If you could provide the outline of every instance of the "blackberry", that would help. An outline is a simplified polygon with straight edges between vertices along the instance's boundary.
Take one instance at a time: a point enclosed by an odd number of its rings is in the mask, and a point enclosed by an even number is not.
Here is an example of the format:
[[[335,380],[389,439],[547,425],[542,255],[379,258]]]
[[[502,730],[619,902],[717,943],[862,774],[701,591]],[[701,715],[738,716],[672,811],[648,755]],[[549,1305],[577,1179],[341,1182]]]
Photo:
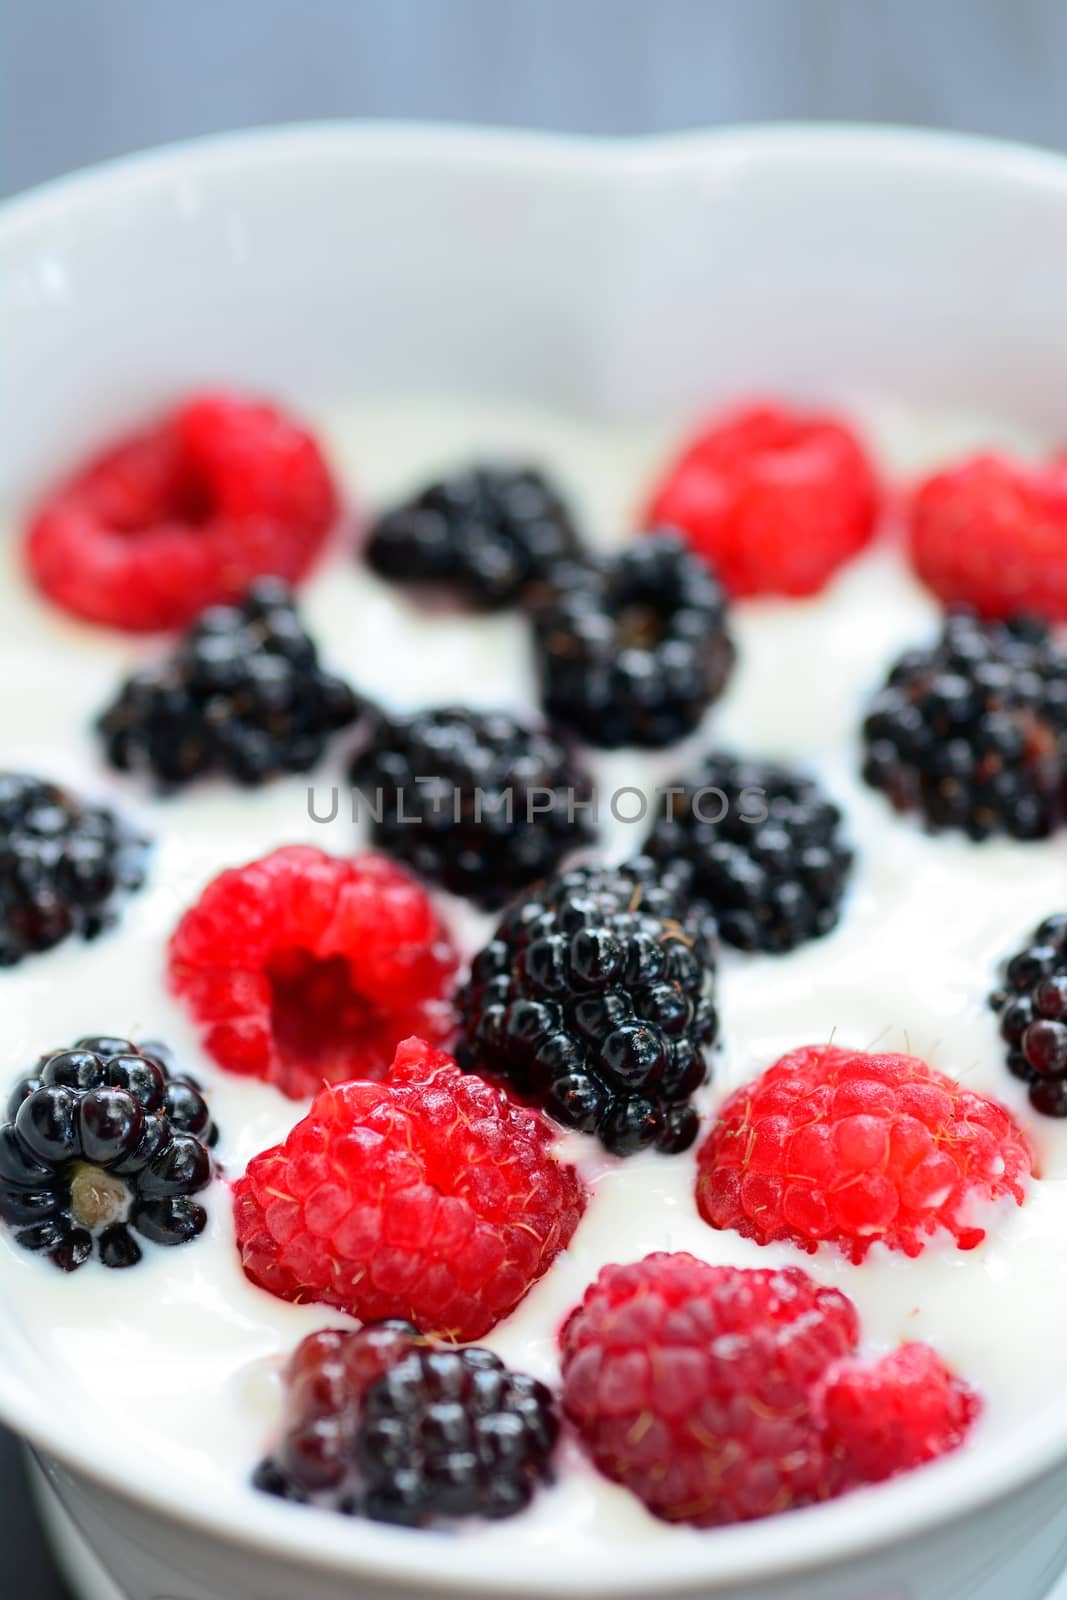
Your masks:
[[[1029,943],[1003,964],[1001,986],[990,995],[990,1003],[1000,1020],[1000,1033],[1008,1046],[1007,1063],[1010,1071],[1029,1085],[1029,1099],[1036,1110],[1044,1115],[1067,1117],[1067,911],[1049,916],[1036,929]]]
[[[1045,837],[1063,821],[1067,804],[1067,653],[1055,643],[1044,623],[1020,616],[1007,622],[983,621],[964,610],[949,613],[939,639],[931,648],[909,651],[898,659],[871,705],[862,730],[866,747],[863,776],[870,785],[884,791],[898,812],[921,811],[931,830],[960,829],[976,841],[1001,832],[1026,841]]]
[[[417,495],[382,515],[370,530],[365,559],[383,577],[398,583],[447,586],[481,609],[496,609],[517,603],[531,580],[544,574],[551,562],[579,552],[580,543],[571,514],[555,486],[535,468],[480,465],[429,485]]]
[[[476,958],[458,1001],[463,1033],[456,1055],[462,1067],[506,1079],[520,1096],[539,1105],[563,1125],[598,1136],[608,1151],[623,1156],[651,1146],[669,1154],[686,1149],[697,1135],[699,1118],[689,1099],[709,1076],[704,1050],[714,1043],[719,1025],[713,1002],[714,930],[705,909],[692,907],[688,898],[689,874],[681,863],[664,869],[644,857],[617,868],[579,866],[533,889],[506,912],[492,940]]]
[[[392,855],[409,863],[423,877],[489,908],[499,907],[523,887],[552,873],[566,854],[590,842],[594,834],[584,817],[593,790],[587,774],[574,764],[564,743],[554,733],[533,728],[503,712],[482,714],[461,708],[442,708],[397,719],[379,715],[351,769],[351,779],[374,810],[373,839]]]
[[[542,702],[548,715],[598,747],[662,747],[680,740],[697,726],[709,704],[721,693],[732,669],[736,652],[726,630],[726,605],[723,591],[707,565],[690,552],[681,536],[666,531],[645,537],[616,556],[558,565],[533,600],[535,650]]]
[[[483,1348],[444,1348],[423,1339],[409,1323],[387,1322],[368,1325],[356,1332],[326,1330],[303,1341],[290,1364],[286,1432],[277,1450],[260,1464],[252,1481],[262,1490],[299,1503],[312,1503],[379,1521],[408,1526],[425,1526],[464,1517],[503,1518],[523,1510],[550,1475],[550,1460],[560,1427],[551,1391],[533,1378],[510,1371],[498,1357]]]
[[[280,773],[306,771],[320,759],[331,735],[353,721],[361,709],[359,699],[345,683],[320,668],[315,647],[293,607],[291,590],[277,579],[257,581],[240,605],[211,607],[202,613],[169,657],[133,675],[97,721],[109,762],[118,769],[149,773],[162,789],[173,789],[208,772],[219,772],[243,785],[257,785]]]
[[[179,1245],[204,1231],[206,1210],[191,1198],[211,1181],[217,1132],[196,1080],[173,1072],[169,1050],[154,1042],[138,1046],[122,1038],[87,1036],[68,1049],[43,1055],[34,1070],[15,1085],[0,1132],[0,1218],[15,1230],[16,1242],[28,1250],[46,1253],[57,1267],[73,1272],[95,1252],[106,1267],[121,1268],[137,1264],[142,1253],[133,1233],[160,1245]]]
[[[710,904],[722,939],[742,949],[783,953],[830,931],[836,924],[854,856],[843,835],[841,813],[814,781],[779,764],[746,760],[716,751],[688,779],[667,789],[668,808],[653,827],[644,848],[657,860],[684,859],[693,870],[692,893]]]
[[[107,807],[90,805],[71,792],[35,776],[5,772],[0,775],[0,966],[13,966],[26,955],[51,948],[73,933],[90,940],[115,922],[123,897],[144,885],[148,841]]]

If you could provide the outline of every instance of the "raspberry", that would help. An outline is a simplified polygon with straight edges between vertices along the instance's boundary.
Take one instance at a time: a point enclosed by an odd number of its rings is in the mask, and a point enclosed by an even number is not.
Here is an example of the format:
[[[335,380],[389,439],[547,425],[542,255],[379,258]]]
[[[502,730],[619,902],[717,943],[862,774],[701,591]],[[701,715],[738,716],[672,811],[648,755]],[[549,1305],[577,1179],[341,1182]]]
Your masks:
[[[687,862],[693,871],[692,893],[709,904],[723,939],[743,949],[782,953],[830,931],[836,924],[854,856],[843,835],[840,812],[814,781],[775,763],[745,760],[715,751],[686,782],[668,787],[671,811],[656,821],[644,849],[657,860]]]
[[[0,772],[0,968],[15,965],[28,954],[46,951],[73,934],[90,941],[115,923],[125,896],[142,888],[149,841],[107,807],[90,805],[72,792],[31,775]]]
[[[372,527],[366,551],[367,562],[385,578],[398,583],[447,587],[478,608],[489,610],[514,604],[522,597],[531,580],[543,575],[552,562],[580,552],[580,542],[569,510],[553,484],[537,469],[479,465],[446,479],[432,483],[413,498],[384,514]]]
[[[281,773],[309,770],[321,757],[331,736],[358,716],[361,702],[346,684],[319,667],[315,645],[305,631],[294,608],[290,588],[276,579],[259,579],[238,606],[214,606],[203,612],[167,658],[133,675],[96,723],[110,762],[115,768],[150,773],[164,791],[216,770],[249,787]]]
[[[1067,1117],[1067,911],[1048,916],[1035,931],[1030,941],[1004,964],[1002,985],[990,997],[991,1006],[1000,1018],[1001,1035],[1008,1045],[1007,1064],[1010,1071],[1029,1085],[1029,1101],[1038,1112],[1053,1117]]]
[[[328,1303],[365,1321],[398,1316],[450,1339],[465,1341],[482,1336],[515,1307],[568,1243],[580,1218],[585,1198],[574,1169],[553,1159],[551,1124],[476,1077],[464,1076],[451,1058],[417,1038],[402,1042],[387,1082],[351,1082],[323,1089],[284,1143],[256,1156],[234,1188],[237,1239],[245,1272],[253,1282],[285,1300]]]
[[[434,1043],[448,1040],[455,1022],[447,996],[457,963],[455,949],[426,892],[404,869],[373,853],[340,860],[310,846],[288,846],[216,877],[180,921],[170,943],[170,985],[204,1029],[204,1048],[226,1070],[265,1079],[293,1098],[314,1094],[324,1082],[384,1077],[399,1041],[416,1029]]]
[[[716,1041],[718,1021],[713,1002],[715,948],[711,919],[688,904],[686,869],[661,869],[644,858],[616,868],[580,866],[530,890],[503,918],[494,937],[473,961],[470,979],[458,998],[464,1033],[456,1054],[465,1068],[504,1078],[521,1097],[541,1105],[563,1125],[597,1135],[612,1154],[627,1155],[653,1145],[664,1153],[678,1153],[693,1144],[699,1120],[689,1100],[709,1075],[704,1051]]]
[[[783,1238],[812,1253],[819,1243],[832,1243],[857,1264],[876,1240],[913,1258],[939,1228],[952,1235],[960,1249],[973,1249],[986,1235],[974,1216],[977,1203],[1011,1197],[1020,1205],[1035,1161],[1028,1140],[1006,1109],[910,1056],[870,1053],[829,1046],[809,1046],[792,1051],[727,1100],[698,1155],[697,1203],[702,1216],[715,1229],[732,1229],[762,1245]]]
[[[981,1406],[976,1395],[925,1345],[909,1345],[869,1366],[854,1357],[860,1330],[854,1304],[839,1290],[820,1286],[799,1268],[756,1270],[709,1264],[683,1253],[650,1255],[635,1265],[605,1267],[560,1331],[564,1409],[599,1471],[632,1492],[661,1519],[704,1527],[747,1521],[819,1501],[912,1468],[959,1446]]]
[[[541,699],[549,717],[601,748],[660,747],[674,743],[692,731],[724,687],[734,664],[735,650],[726,630],[726,608],[720,587],[705,565],[687,551],[682,538],[661,529],[657,534],[611,558],[559,564],[530,596]]]
[[[829,1446],[848,1458],[850,1478],[857,1484],[878,1482],[934,1459],[958,1447],[982,1408],[979,1398],[967,1384],[955,1376],[935,1351],[923,1344],[906,1344],[869,1367],[855,1360],[842,1361],[832,1370],[818,1403]]]
[[[592,791],[588,775],[575,765],[564,743],[550,731],[533,728],[503,712],[480,714],[461,708],[441,708],[398,719],[380,714],[349,772],[355,785],[377,809],[371,838],[391,855],[407,861],[420,875],[488,908],[497,908],[528,884],[552,872],[564,856],[592,840],[593,833],[583,816]]]
[[[1039,622],[1018,616],[1007,623],[980,621],[968,612],[948,615],[940,638],[931,647],[907,652],[891,668],[884,687],[872,700],[862,729],[866,746],[863,773],[866,783],[883,791],[898,812],[920,811],[931,831],[959,828],[976,841],[1000,832],[1026,841],[1045,837],[1063,822],[1067,808],[1067,653]]]
[[[270,405],[210,392],[192,397],[152,425],[119,441],[90,460],[43,500],[28,529],[25,554],[35,583],[59,606],[79,617],[132,632],[181,627],[207,606],[237,600],[257,577],[270,574],[293,582],[306,575],[338,514],[337,493],[317,444],[294,420]]]
[[[833,1363],[855,1351],[859,1328],[853,1304],[836,1289],[821,1287],[800,1269],[757,1270],[708,1265],[686,1254],[654,1254],[634,1265],[605,1267],[561,1331],[564,1410],[601,1473],[632,1491],[658,1518],[706,1527],[747,1520],[833,1496],[846,1485],[846,1465],[826,1443],[813,1413],[814,1394]]]
[[[984,616],[1003,619],[1023,610],[1053,621],[1067,622],[1067,464],[1062,460],[1045,467],[1028,467],[987,452],[931,476],[919,485],[911,503],[909,535],[911,559],[919,576],[945,603],[968,605]]]
[[[874,533],[881,501],[875,472],[857,436],[844,423],[830,416],[804,413],[778,404],[762,404],[729,412],[713,421],[691,440],[655,488],[643,518],[645,525],[673,525],[683,530],[695,550],[710,563],[732,598],[765,595],[807,596],[818,592],[837,569],[863,549]]]
[[[353,1332],[328,1330],[308,1336],[297,1349],[289,1366],[285,1436],[274,1453],[260,1464],[254,1479],[257,1487],[286,1499],[407,1526],[425,1526],[462,1517],[502,1518],[523,1510],[549,1475],[549,1459],[559,1430],[552,1394],[535,1379],[510,1371],[497,1356],[481,1348],[450,1349],[428,1343],[411,1324],[387,1320]]]
[[[119,1037],[80,1038],[71,1049],[44,1054],[33,1071],[18,1082],[8,1103],[8,1120],[0,1129],[0,1218],[16,1230],[16,1242],[30,1251],[43,1252],[63,1271],[75,1271],[95,1252],[106,1267],[125,1268],[140,1262],[142,1251],[133,1234],[167,1247],[183,1243],[202,1233],[208,1217],[204,1207],[191,1198],[210,1183],[214,1166],[209,1151],[219,1136],[196,1081],[173,1073],[170,1051],[155,1042],[138,1046]]]

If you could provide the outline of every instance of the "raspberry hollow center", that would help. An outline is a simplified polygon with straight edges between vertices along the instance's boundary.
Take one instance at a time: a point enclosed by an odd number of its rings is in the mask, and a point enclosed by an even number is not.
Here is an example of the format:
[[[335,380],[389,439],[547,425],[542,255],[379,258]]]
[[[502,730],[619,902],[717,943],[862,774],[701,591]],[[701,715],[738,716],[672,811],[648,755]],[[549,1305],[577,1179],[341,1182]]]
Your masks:
[[[120,474],[112,481],[102,486],[103,502],[101,509],[104,520],[112,532],[129,537],[156,532],[166,526],[202,528],[216,513],[216,494],[207,477],[194,462],[170,448],[159,450],[153,464],[150,445],[142,446],[141,473]]]
[[[276,1050],[285,1066],[298,1066],[334,1082],[339,1067],[351,1060],[353,1049],[361,1033],[377,1019],[374,1005],[353,984],[349,964],[343,956],[317,957],[299,946],[276,951],[265,968],[271,995],[271,1022]]]

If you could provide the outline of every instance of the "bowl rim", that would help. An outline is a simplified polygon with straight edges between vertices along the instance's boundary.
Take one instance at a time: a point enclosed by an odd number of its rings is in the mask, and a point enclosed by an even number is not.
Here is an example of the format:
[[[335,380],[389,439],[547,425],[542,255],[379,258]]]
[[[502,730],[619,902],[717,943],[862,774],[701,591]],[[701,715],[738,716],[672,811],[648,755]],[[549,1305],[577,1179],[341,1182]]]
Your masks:
[[[710,1594],[732,1585],[830,1568],[969,1516],[1067,1460],[1067,1404],[1054,1404],[1019,1424],[993,1448],[963,1452],[889,1484],[775,1519],[773,1540],[760,1522],[638,1544],[625,1542],[607,1550],[592,1582],[582,1578],[562,1547],[541,1549],[536,1567],[518,1570],[506,1547],[349,1521],[271,1500],[241,1486],[232,1504],[219,1502],[193,1482],[172,1482],[159,1463],[146,1462],[133,1450],[89,1442],[73,1408],[56,1415],[50,1398],[0,1360],[0,1417],[42,1452],[85,1479],[178,1525],[209,1532],[229,1545],[331,1573],[472,1595],[575,1596],[610,1592],[634,1596],[699,1589]],[[763,170],[854,173],[986,186],[993,205],[998,191],[1028,189],[1036,200],[1067,208],[1067,157],[1026,145],[919,128],[782,122],[619,139],[440,123],[329,121],[256,128],[192,139],[111,160],[25,191],[0,205],[0,257],[33,248],[57,224],[72,224],[103,201],[125,200],[153,190],[289,162],[416,163],[445,171],[493,168],[517,180],[532,173],[568,182],[597,182],[623,175],[659,176]]]

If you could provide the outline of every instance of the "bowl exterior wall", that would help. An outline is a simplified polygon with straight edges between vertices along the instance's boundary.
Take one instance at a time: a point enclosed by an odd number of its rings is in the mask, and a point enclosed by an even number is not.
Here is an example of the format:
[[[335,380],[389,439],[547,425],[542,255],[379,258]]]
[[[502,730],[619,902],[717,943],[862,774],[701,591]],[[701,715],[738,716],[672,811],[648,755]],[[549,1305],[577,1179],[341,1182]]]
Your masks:
[[[1067,1465],[1062,1467],[979,1513],[942,1526],[930,1534],[843,1564],[829,1563],[805,1573],[715,1591],[724,1600],[1044,1600],[1067,1561]],[[469,1589],[429,1590],[329,1574],[279,1563],[277,1559],[178,1525],[102,1488],[45,1457],[39,1459],[38,1488],[54,1530],[57,1507],[117,1583],[124,1600],[469,1600]],[[700,1600],[707,1588],[670,1589],[671,1600]],[[512,1600],[508,1589],[486,1600]],[[553,1591],[545,1590],[544,1600],[554,1600]],[[588,1600],[602,1600],[593,1588]]]

